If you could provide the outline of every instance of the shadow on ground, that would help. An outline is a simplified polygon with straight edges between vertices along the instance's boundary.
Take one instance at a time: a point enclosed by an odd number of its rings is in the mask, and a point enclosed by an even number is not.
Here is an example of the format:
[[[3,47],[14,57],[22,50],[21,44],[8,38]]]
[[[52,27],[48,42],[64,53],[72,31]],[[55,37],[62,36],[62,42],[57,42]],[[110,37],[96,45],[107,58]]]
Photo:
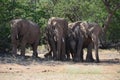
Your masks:
[[[13,55],[7,54],[0,54],[0,64],[13,64],[13,63],[26,66],[32,64],[38,64],[53,65],[57,65],[70,64],[70,65],[75,64],[91,65],[95,64],[93,65],[107,65],[120,64],[120,59],[119,58],[111,59],[103,59],[99,62],[101,63],[94,63],[96,62],[91,63],[83,62],[78,62],[76,63],[71,60],[70,61],[66,61],[62,62],[64,61],[60,61],[46,60],[48,59],[37,57],[39,58],[34,58],[30,56],[25,56],[24,58],[19,55],[18,55],[15,57],[11,56]]]

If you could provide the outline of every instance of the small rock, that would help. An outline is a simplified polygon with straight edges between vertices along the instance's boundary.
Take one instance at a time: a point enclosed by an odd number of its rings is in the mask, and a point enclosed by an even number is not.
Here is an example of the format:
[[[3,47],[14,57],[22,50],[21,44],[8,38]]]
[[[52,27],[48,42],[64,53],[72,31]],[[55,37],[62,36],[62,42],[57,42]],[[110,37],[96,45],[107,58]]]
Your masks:
[[[12,70],[12,68],[9,68],[9,70]]]

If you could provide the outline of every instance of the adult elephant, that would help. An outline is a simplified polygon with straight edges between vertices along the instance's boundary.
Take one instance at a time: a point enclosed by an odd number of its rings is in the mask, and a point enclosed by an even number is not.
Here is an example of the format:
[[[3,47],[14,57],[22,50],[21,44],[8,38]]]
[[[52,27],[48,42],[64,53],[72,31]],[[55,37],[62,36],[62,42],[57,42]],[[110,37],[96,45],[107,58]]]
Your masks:
[[[56,42],[54,38],[55,35],[53,35],[54,33],[51,27],[49,26],[48,25],[45,29],[45,35],[46,33],[45,38],[45,40],[47,44],[46,44],[48,51],[49,52],[44,55],[45,58],[50,58],[48,59],[53,58],[54,59],[56,55],[55,56],[55,52],[54,52],[54,55],[52,54],[54,50],[55,51],[55,50],[52,49],[56,49]],[[48,48],[49,48],[49,49],[48,50]]]
[[[66,41],[66,50],[67,60],[70,60],[70,53],[72,57],[72,59],[74,59],[74,55],[76,52],[76,39],[75,41],[76,38],[73,34],[72,27],[73,29],[73,25],[76,23],[69,23],[68,26],[68,31]]]
[[[16,55],[17,53],[17,47],[20,46],[21,50],[21,56],[23,56],[24,58],[25,54],[25,48],[26,44],[30,44],[32,46],[33,52],[33,57],[38,57],[37,49],[39,42],[40,33],[40,29],[38,25],[35,23],[31,21],[22,19],[15,19],[11,21],[11,33],[12,47],[12,51],[13,55]]]
[[[49,19],[48,22],[47,30],[46,33],[47,31],[48,42],[50,46],[52,51],[53,51],[53,58],[56,60],[65,60],[66,58],[65,54],[66,52],[66,39],[68,26],[68,22],[63,18],[53,17]]]
[[[74,38],[72,39],[71,40],[75,39],[73,40],[76,42],[75,49],[76,49],[74,55],[74,61],[83,61],[83,49],[86,48],[87,48],[87,52],[86,61],[89,62],[93,62],[94,60],[92,55],[92,51],[93,45],[94,45],[96,60],[96,62],[99,62],[98,47],[98,39],[101,32],[101,27],[96,23],[91,23],[78,21],[78,22],[73,23],[72,28],[72,35]]]

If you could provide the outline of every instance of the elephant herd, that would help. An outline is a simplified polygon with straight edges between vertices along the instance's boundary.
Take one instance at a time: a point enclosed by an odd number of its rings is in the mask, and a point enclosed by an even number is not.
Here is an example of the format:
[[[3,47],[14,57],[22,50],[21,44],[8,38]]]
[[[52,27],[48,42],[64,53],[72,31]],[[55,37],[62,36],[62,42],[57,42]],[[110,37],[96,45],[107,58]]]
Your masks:
[[[85,61],[90,62],[99,62],[98,47],[98,43],[99,37],[101,33],[102,30],[100,26],[96,23],[90,23],[86,21],[77,21],[72,23],[68,23],[68,21],[63,18],[53,17],[48,20],[48,23],[45,29],[45,33],[46,35],[45,37],[48,44],[50,48],[49,52],[44,55],[46,58],[50,57],[54,60],[62,60],[60,61],[70,60],[71,56],[72,58],[72,60],[76,62],[83,62],[84,60],[83,56],[84,54],[83,49],[86,48],[87,48],[87,52],[86,59]],[[40,31],[40,27],[35,23],[31,21],[22,19],[15,19],[11,21],[11,31],[12,49],[12,53],[13,55],[17,55],[17,50],[18,46],[20,46],[21,52],[20,56],[25,56],[25,50],[26,44],[30,44],[32,48],[33,52],[33,57],[38,57],[37,47],[38,47],[41,34],[42,34]],[[95,52],[95,56],[96,60],[93,59],[92,50],[94,46]]]

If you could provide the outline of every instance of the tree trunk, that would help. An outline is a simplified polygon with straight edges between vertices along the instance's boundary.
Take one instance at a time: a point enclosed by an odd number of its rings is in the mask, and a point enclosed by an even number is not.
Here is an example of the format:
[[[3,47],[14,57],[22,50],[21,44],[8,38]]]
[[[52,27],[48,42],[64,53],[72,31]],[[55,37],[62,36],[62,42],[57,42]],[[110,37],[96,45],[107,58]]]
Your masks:
[[[111,22],[112,18],[114,14],[117,10],[118,9],[120,8],[120,3],[118,4],[115,5],[117,6],[113,7],[115,8],[111,10],[110,1],[108,0],[102,0],[105,6],[108,13],[108,15],[103,25],[103,33],[101,39],[102,43],[101,41],[102,45],[102,48],[106,48],[107,46],[106,37],[106,33],[108,29]]]

